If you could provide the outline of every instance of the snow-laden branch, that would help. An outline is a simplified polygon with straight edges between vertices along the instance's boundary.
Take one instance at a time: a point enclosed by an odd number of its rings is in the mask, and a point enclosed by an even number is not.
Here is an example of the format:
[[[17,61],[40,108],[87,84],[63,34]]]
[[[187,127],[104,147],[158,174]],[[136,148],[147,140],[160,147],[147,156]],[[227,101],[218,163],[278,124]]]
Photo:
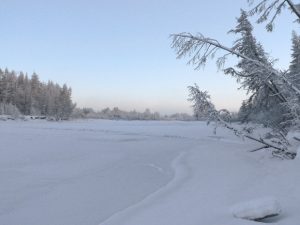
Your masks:
[[[273,29],[273,24],[275,20],[277,17],[286,6],[288,6],[291,12],[297,17],[297,20],[299,23],[300,19],[300,10],[299,8],[300,4],[296,4],[291,0],[261,0],[249,11],[250,15],[258,14],[260,15],[257,21],[259,23],[261,23],[267,21],[270,17],[270,20],[267,25],[266,27],[268,31],[272,31]],[[248,0],[249,4],[252,5],[254,4],[255,0]]]
[[[226,110],[216,110],[214,106],[210,101],[210,97],[206,91],[201,91],[196,83],[194,86],[189,86],[188,88],[190,93],[189,96],[190,96],[189,101],[193,102],[194,113],[197,114],[201,113],[206,116],[208,123],[213,122],[215,123],[215,131],[219,125],[230,130],[237,136],[242,138],[246,138],[253,141],[263,145],[259,149],[253,150],[256,151],[262,149],[271,148],[273,149],[272,154],[281,158],[287,158],[292,159],[295,157],[295,153],[288,152],[288,148],[289,144],[285,137],[282,135],[277,136],[276,142],[272,142],[265,139],[261,137],[256,137],[249,132],[249,129],[244,129],[240,130],[230,124],[230,113]]]
[[[258,138],[245,132],[234,127],[229,123],[225,121],[220,117],[218,112],[216,110],[213,114],[213,120],[218,123],[222,126],[234,132],[234,134],[240,137],[246,138],[253,141],[257,142],[263,145],[263,146],[257,149],[250,151],[252,152],[257,151],[262,149],[271,148],[275,149],[275,151],[271,152],[274,154],[272,155],[280,156],[286,158],[293,159],[295,156],[295,154],[288,151],[287,152],[287,148],[284,146],[280,147],[260,137],[261,138]]]
[[[189,63],[196,65],[196,69],[204,65],[209,57],[214,57],[218,50],[222,50],[230,54],[243,59],[247,61],[252,63],[268,73],[275,77],[279,80],[288,85],[294,92],[296,96],[300,97],[300,92],[299,88],[294,85],[290,80],[288,80],[284,74],[276,70],[272,66],[263,63],[257,60],[251,58],[237,51],[233,48],[230,48],[218,42],[217,40],[203,36],[201,33],[196,36],[189,33],[172,34],[173,41],[172,48],[176,49],[177,58],[181,58],[186,56],[190,57]],[[220,67],[226,59],[227,54],[221,57],[216,61]]]
[[[276,86],[273,81],[266,79],[263,82],[268,88],[271,92],[273,97],[274,96],[277,97],[280,101],[280,102],[284,103],[288,101],[287,100],[285,96],[281,93],[280,92]],[[225,74],[231,74],[232,76],[236,76],[240,78],[250,78],[254,76],[256,76],[257,73],[260,72],[258,69],[253,69],[249,74],[245,74],[238,71],[231,67],[227,68],[224,71]],[[244,86],[246,85],[242,85],[242,87]],[[268,75],[267,77],[269,77]]]

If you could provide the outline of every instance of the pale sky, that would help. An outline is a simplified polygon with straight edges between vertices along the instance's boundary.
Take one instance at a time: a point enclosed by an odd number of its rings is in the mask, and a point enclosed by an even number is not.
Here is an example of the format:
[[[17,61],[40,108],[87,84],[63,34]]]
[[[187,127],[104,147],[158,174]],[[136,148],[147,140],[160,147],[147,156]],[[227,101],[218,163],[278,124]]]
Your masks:
[[[23,71],[29,74],[36,72],[42,81],[52,80],[61,84],[66,83],[73,88],[73,100],[81,107],[91,107],[98,109],[117,106],[126,110],[134,109],[142,111],[146,108],[163,113],[191,112],[190,104],[187,100],[188,96],[187,86],[197,82],[201,89],[209,91],[215,104],[219,108],[226,108],[237,111],[244,96],[243,91],[237,90],[238,86],[233,78],[229,77],[218,71],[214,63],[210,63],[203,69],[195,71],[192,66],[186,65],[187,60],[177,60],[174,51],[170,48],[171,42],[169,34],[183,32],[200,32],[230,46],[235,39],[235,35],[227,35],[227,31],[235,26],[235,18],[239,16],[240,8],[248,9],[246,0],[206,1],[202,0],[27,0],[1,0],[0,11],[1,36],[0,40],[0,67],[18,71]],[[265,50],[275,58],[279,58],[278,68],[287,68],[290,60],[291,36],[292,29],[299,30],[299,25],[291,22],[295,19],[287,10],[278,18],[274,33],[267,33],[264,29],[264,25],[255,25],[258,40],[264,44]]]

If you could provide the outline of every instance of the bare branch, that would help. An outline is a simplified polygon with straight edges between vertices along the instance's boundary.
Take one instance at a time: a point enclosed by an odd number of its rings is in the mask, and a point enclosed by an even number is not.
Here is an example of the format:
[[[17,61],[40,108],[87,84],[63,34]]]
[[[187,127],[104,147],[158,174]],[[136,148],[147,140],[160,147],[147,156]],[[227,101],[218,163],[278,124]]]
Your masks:
[[[261,147],[260,147],[256,149],[251,150],[248,152],[254,152],[264,149],[269,148],[269,146],[263,146]]]

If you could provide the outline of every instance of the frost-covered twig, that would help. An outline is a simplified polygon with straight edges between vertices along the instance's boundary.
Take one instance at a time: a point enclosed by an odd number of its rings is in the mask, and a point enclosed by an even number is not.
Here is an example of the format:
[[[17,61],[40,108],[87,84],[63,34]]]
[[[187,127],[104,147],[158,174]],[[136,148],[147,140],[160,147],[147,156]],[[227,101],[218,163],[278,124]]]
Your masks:
[[[266,27],[268,31],[272,31],[273,30],[274,22],[277,17],[281,12],[283,8],[287,5],[293,14],[299,19],[296,20],[300,21],[300,15],[299,4],[295,4],[292,0],[260,0],[249,12],[250,16],[256,14],[260,15],[257,21],[259,23],[265,22],[269,19],[270,19]],[[253,5],[255,1],[253,0],[248,0],[249,5]]]

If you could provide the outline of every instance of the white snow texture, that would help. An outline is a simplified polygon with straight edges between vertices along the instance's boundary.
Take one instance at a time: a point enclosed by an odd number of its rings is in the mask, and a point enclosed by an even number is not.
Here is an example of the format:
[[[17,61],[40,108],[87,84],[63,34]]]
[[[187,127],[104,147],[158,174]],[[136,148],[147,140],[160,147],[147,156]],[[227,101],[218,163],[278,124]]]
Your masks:
[[[257,222],[235,218],[230,211],[231,207],[237,203],[273,195],[281,204],[283,211],[274,222],[283,225],[292,225],[299,224],[300,218],[300,160],[281,160],[272,158],[267,149],[253,153],[247,151],[259,147],[256,143],[239,139],[229,131],[223,129],[217,130],[217,135],[213,135],[213,127],[207,126],[205,122],[143,121],[116,121],[94,120],[63,122],[37,121],[0,121],[0,225],[253,225]],[[280,211],[275,200],[258,200],[240,207],[235,211],[236,215],[261,216]]]

